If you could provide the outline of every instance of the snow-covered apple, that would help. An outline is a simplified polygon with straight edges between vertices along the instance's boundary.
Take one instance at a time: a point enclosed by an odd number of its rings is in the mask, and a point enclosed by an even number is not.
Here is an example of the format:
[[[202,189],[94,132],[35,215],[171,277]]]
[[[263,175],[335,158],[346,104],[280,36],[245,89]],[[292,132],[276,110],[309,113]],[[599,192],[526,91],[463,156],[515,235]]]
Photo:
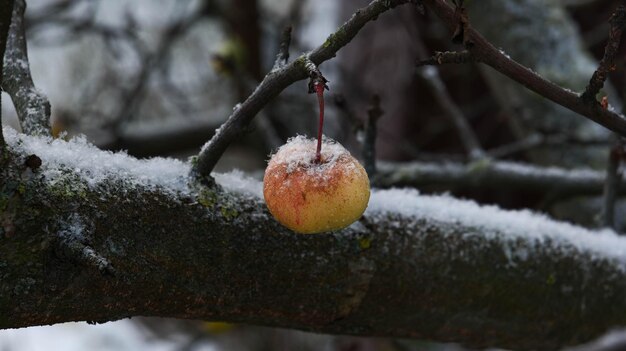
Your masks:
[[[264,193],[265,201],[272,215],[283,225],[299,233],[316,233],[341,229],[356,221],[366,209],[370,195],[369,182],[366,172],[356,159],[340,144],[325,138],[317,161],[316,140],[300,136],[292,138],[271,157],[264,178]]]

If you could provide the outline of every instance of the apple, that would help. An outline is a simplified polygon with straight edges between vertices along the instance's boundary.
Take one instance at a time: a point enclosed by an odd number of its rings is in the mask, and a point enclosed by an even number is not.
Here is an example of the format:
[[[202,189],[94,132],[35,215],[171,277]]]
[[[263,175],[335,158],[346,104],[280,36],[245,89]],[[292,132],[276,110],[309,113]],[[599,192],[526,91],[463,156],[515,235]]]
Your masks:
[[[316,140],[300,136],[292,138],[271,157],[264,178],[264,198],[270,212],[282,225],[296,232],[308,234],[342,229],[357,220],[366,209],[370,195],[369,182],[367,173],[357,160],[340,144],[326,138],[316,146]]]

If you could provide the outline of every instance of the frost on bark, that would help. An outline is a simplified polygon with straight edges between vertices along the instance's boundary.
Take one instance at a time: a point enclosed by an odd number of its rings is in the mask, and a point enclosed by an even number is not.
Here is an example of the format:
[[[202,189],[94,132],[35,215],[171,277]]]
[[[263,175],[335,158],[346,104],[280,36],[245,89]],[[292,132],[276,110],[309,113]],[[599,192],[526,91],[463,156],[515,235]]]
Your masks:
[[[414,191],[375,191],[365,217],[344,231],[318,235],[298,235],[284,229],[269,216],[260,197],[260,184],[235,174],[215,176],[222,189],[199,186],[187,177],[190,165],[168,159],[136,160],[123,155],[101,152],[81,141],[52,141],[20,135],[5,128],[11,162],[0,171],[0,282],[0,329],[81,320],[102,322],[137,315],[216,320],[285,327],[328,333],[402,337],[459,342],[472,347],[496,346],[517,349],[552,349],[593,339],[613,327],[626,324],[626,259],[626,239],[611,232],[593,232],[524,212],[508,212],[446,197],[423,196]]]
[[[467,2],[471,24],[491,42],[519,62],[559,85],[581,93],[598,65],[584,47],[574,23],[562,6],[561,2],[556,0],[485,0]],[[609,132],[595,123],[581,117],[577,114],[547,100],[487,67],[481,68],[497,98],[513,117],[513,128],[522,138],[540,130],[548,134],[565,134],[583,138],[609,138]],[[541,148],[529,153],[534,162],[547,165],[576,166],[584,165],[601,168],[605,161],[606,149],[567,145],[560,147]],[[619,97],[614,95],[608,99],[613,103],[619,101]],[[605,88],[610,93],[614,92],[609,88]]]

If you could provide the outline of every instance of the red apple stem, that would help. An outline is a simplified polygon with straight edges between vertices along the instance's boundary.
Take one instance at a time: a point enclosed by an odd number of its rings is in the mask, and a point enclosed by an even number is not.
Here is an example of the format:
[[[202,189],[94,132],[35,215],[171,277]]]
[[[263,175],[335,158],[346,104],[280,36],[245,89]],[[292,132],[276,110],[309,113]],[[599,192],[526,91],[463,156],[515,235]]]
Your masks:
[[[322,138],[324,118],[324,94],[325,84],[319,82],[314,85],[317,94],[319,105],[319,120],[317,140],[317,147],[316,151],[315,162],[319,164],[321,161],[321,156]]]

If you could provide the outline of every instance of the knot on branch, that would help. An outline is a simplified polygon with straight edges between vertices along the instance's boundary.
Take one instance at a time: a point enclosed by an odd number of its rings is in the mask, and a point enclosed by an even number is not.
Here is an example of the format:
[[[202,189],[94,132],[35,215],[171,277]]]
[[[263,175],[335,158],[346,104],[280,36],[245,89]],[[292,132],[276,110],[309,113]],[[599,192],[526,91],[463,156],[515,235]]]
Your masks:
[[[327,83],[329,82],[323,75],[316,65],[312,61],[306,60],[305,67],[307,71],[309,76],[308,91],[309,94],[317,92],[315,88],[317,85],[322,86],[325,90],[329,90]]]
[[[61,224],[61,228],[56,234],[57,242],[55,248],[55,255],[62,260],[70,262],[89,268],[95,269],[103,275],[115,276],[116,272],[112,265],[106,258],[102,256],[94,249],[88,245],[88,240],[87,236],[90,231],[86,226],[82,219],[77,215],[72,215],[68,221]]]

